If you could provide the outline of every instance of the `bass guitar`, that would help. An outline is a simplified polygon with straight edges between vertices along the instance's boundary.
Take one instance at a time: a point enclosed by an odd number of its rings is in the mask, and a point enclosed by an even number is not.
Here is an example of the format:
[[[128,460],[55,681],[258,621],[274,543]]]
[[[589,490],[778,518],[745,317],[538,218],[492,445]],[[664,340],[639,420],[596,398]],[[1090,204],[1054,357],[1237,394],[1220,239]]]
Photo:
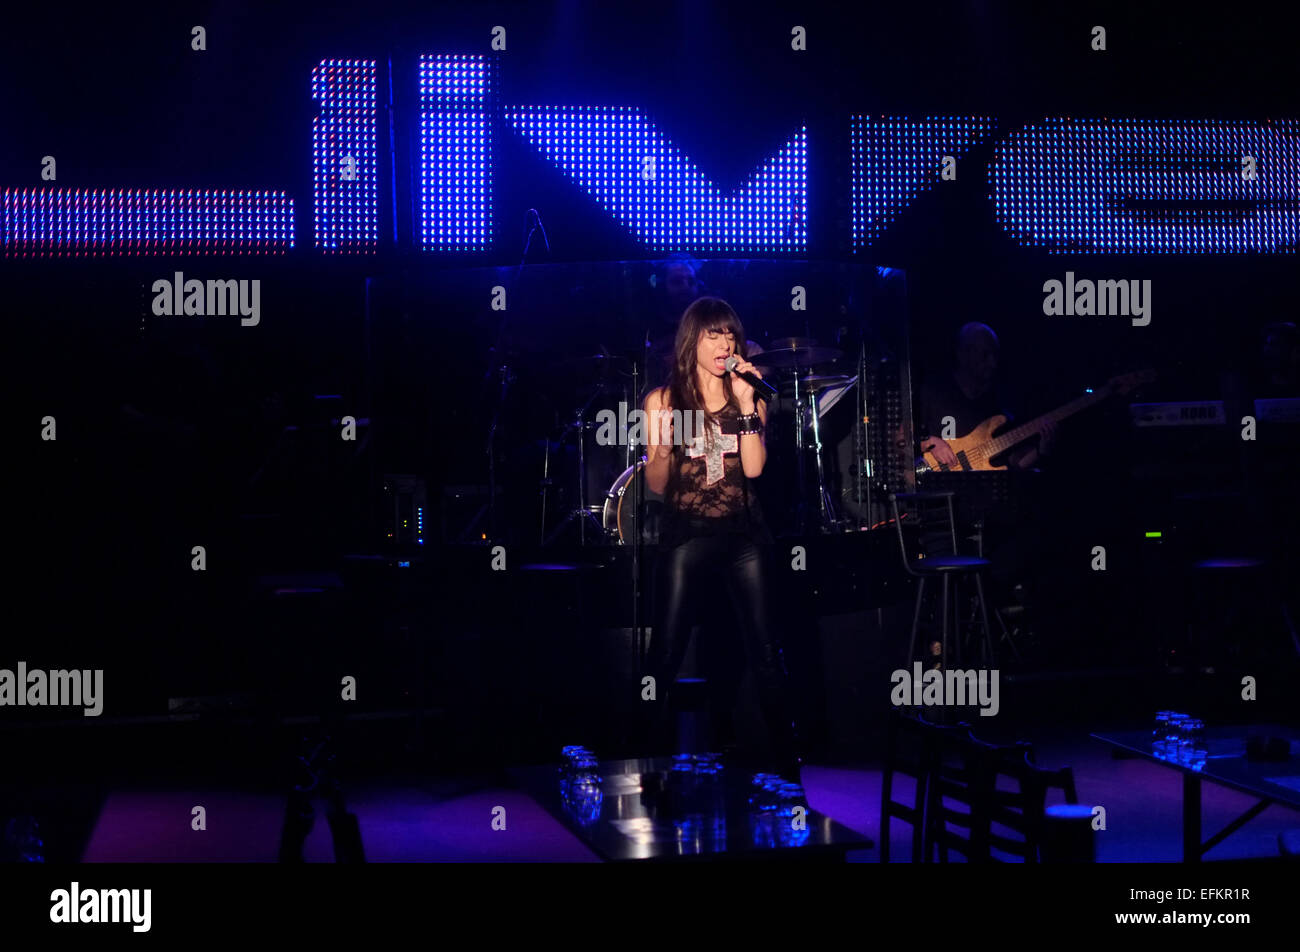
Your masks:
[[[924,450],[921,459],[917,461],[916,471],[918,475],[931,472],[982,471],[1006,470],[1007,465],[993,465],[990,461],[1018,445],[1042,433],[1046,427],[1101,402],[1113,394],[1127,394],[1140,385],[1155,379],[1154,371],[1146,370],[1114,377],[1101,388],[1087,393],[1059,408],[996,436],[996,431],[1008,422],[1004,415],[996,415],[985,420],[969,433],[960,438],[946,441],[959,462],[957,466],[940,463],[931,450]]]

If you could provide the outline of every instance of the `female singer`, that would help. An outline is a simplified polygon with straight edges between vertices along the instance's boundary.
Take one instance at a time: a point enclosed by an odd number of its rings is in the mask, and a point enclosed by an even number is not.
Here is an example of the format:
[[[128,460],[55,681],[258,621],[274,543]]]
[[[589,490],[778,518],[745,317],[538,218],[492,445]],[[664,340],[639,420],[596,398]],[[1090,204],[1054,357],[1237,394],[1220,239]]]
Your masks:
[[[787,691],[787,677],[780,641],[772,625],[767,579],[771,535],[749,481],[761,475],[766,459],[764,436],[767,408],[755,399],[754,387],[739,374],[762,375],[748,360],[743,328],[735,311],[719,297],[699,298],[684,311],[676,333],[673,365],[666,385],[648,394],[644,407],[650,437],[645,471],[647,488],[665,497],[660,527],[660,555],[655,584],[657,608],[646,661],[646,672],[655,678],[656,701],[655,722],[659,732],[665,727],[672,684],[684,658],[692,624],[691,609],[696,599],[728,593],[754,674],[780,775],[798,782],[802,762]],[[733,373],[726,370],[726,359],[734,355],[739,359]],[[703,421],[702,432],[692,432],[694,421]]]

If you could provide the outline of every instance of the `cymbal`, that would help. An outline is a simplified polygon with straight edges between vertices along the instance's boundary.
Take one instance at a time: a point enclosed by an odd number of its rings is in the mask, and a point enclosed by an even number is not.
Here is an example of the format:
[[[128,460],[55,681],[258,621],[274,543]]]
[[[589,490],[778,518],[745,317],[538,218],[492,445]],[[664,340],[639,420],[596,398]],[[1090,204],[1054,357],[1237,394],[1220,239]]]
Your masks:
[[[798,348],[803,347],[812,347],[817,345],[817,340],[811,338],[790,337],[786,338],[774,339],[770,342],[770,349],[775,350],[781,350]]]
[[[557,366],[569,366],[573,365],[588,366],[618,366],[629,365],[633,362],[630,357],[605,353],[596,353],[573,357],[557,362]]]
[[[751,362],[764,369],[808,368],[820,364],[830,363],[844,356],[842,351],[834,348],[812,346],[805,343],[797,346],[778,348],[774,346],[765,351],[758,359]]]
[[[799,380],[799,388],[801,392],[818,392],[849,383],[853,378],[847,375],[810,375]],[[790,380],[782,382],[781,390],[793,392],[794,388],[794,381],[792,377]]]
[[[554,373],[563,378],[570,384],[581,385],[585,380],[604,379],[610,376],[631,377],[634,361],[628,356],[603,353],[596,353],[567,358],[551,363],[542,368],[548,375]]]

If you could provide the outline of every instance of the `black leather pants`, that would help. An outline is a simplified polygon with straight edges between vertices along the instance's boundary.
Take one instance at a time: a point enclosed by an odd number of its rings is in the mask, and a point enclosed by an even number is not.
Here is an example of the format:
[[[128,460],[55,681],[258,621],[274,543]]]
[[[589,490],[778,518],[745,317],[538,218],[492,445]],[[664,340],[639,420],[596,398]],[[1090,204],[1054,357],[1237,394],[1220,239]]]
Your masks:
[[[683,661],[698,607],[706,599],[729,599],[754,676],[777,766],[785,777],[798,782],[802,756],[789,696],[788,681],[781,643],[773,624],[768,548],[742,535],[707,535],[695,537],[659,554],[655,581],[656,611],[643,672],[655,678],[656,700],[640,702],[653,708],[648,712],[652,741],[662,741],[667,735],[673,683]]]

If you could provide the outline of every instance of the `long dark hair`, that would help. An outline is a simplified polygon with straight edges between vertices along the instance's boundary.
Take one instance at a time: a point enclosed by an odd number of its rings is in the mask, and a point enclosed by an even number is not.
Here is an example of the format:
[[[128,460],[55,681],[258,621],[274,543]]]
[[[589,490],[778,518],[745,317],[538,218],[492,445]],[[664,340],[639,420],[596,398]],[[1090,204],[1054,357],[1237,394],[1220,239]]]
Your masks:
[[[709,331],[732,332],[735,340],[735,353],[743,359],[747,357],[746,340],[742,324],[736,312],[726,301],[716,297],[701,297],[687,307],[680,320],[676,335],[674,349],[675,358],[666,386],[670,407],[675,410],[701,412],[706,422],[706,432],[711,432],[711,424],[716,423],[716,415],[708,410],[698,385],[697,352],[701,335]],[[728,405],[740,409],[732,390],[731,378],[729,374],[722,379]]]

